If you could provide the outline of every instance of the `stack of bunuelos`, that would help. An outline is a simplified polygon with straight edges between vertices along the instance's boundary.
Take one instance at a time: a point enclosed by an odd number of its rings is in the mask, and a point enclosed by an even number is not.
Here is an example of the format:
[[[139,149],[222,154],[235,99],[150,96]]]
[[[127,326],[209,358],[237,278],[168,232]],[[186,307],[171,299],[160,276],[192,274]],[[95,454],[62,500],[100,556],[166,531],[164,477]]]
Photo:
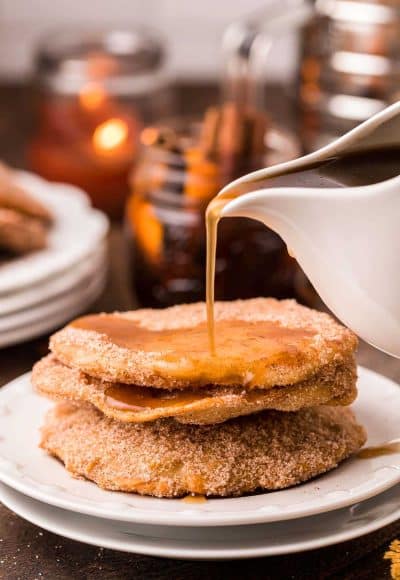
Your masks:
[[[0,162],[0,251],[15,255],[20,255],[42,249],[47,245],[48,232],[53,219],[50,211],[38,200],[18,185],[14,171]]]
[[[217,355],[211,355],[208,349],[205,303],[177,306],[161,310],[139,310],[131,312],[88,316],[73,322],[53,336],[50,341],[51,354],[35,364],[31,381],[38,392],[60,401],[48,415],[42,431],[41,447],[61,460],[73,475],[86,478],[107,489],[134,492],[162,497],[176,497],[192,494],[211,496],[236,496],[256,491],[279,489],[300,483],[329,470],[359,449],[365,441],[365,433],[347,406],[356,398],[355,335],[328,315],[305,308],[290,300],[259,299],[215,303]]]

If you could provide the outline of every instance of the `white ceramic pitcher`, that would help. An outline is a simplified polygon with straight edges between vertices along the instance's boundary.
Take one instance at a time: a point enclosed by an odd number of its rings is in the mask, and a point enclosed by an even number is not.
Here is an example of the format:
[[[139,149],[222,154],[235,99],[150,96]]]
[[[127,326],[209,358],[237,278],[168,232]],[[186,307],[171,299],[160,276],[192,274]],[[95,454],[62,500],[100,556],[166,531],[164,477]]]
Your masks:
[[[400,358],[400,158],[399,163],[399,176],[383,182],[361,187],[320,188],[304,188],[290,187],[257,189],[257,181],[297,170],[301,170],[340,154],[394,144],[400,144],[400,102],[396,102],[331,144],[313,153],[289,162],[251,173],[229,184],[221,193],[227,192],[238,185],[244,184],[254,190],[230,201],[223,209],[221,217],[247,217],[259,220],[278,233],[286,243],[328,307],[363,339],[380,349]]]

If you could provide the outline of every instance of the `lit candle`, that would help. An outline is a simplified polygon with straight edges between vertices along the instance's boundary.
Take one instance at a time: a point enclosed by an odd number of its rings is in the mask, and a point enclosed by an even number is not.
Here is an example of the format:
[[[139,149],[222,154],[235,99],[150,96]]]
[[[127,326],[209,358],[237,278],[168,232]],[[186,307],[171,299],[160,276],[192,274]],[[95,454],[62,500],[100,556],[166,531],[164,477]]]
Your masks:
[[[129,129],[127,123],[118,118],[112,118],[100,124],[95,130],[93,134],[92,141],[94,148],[99,155],[120,153],[123,146],[128,143],[129,135]]]
[[[50,133],[43,132],[31,145],[30,152],[31,164],[39,173],[51,180],[70,182],[81,187],[89,193],[95,205],[113,217],[121,216],[128,189],[128,175],[134,159],[139,126],[133,115],[128,113],[110,98],[100,85],[91,84],[84,87],[74,102],[56,103],[54,114],[46,116],[50,121],[54,118],[57,123],[57,132],[52,135],[50,124],[42,128]]]
[[[29,145],[28,156],[32,169],[50,180],[72,183],[84,189],[90,196],[94,205],[114,217],[121,217],[129,189],[128,176],[131,170],[141,127],[140,114],[159,114],[164,112],[165,93],[162,89],[159,72],[163,66],[163,46],[153,34],[149,35],[141,30],[126,31],[114,30],[95,31],[88,29],[49,35],[39,46],[37,65],[37,85],[41,90],[36,131]],[[147,82],[141,83],[142,77]]]

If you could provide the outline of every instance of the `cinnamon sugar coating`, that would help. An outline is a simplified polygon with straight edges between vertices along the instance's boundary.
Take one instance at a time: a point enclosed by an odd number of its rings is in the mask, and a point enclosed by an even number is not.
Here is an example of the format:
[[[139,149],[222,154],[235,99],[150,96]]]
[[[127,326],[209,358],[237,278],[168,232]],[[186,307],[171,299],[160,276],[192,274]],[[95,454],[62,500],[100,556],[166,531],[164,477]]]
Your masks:
[[[78,327],[71,324],[51,337],[50,348],[60,361],[98,379],[166,389],[193,388],[209,385],[242,386],[267,389],[279,385],[289,385],[312,378],[325,366],[342,364],[353,356],[357,343],[357,338],[352,332],[335,321],[328,315],[301,306],[292,300],[277,300],[268,298],[215,303],[217,342],[218,347],[218,323],[223,324],[229,321],[245,321],[257,332],[257,326],[266,325],[277,332],[283,329],[287,335],[274,340],[272,332],[264,341],[258,337],[257,354],[252,351],[252,341],[238,331],[228,335],[226,350],[218,349],[223,354],[216,363],[211,359],[208,349],[192,353],[189,344],[186,352],[176,354],[173,343],[166,342],[162,347],[147,349],[138,344],[133,348],[122,346],[104,333]],[[181,343],[190,332],[206,322],[205,303],[196,303],[157,310],[145,309],[100,317],[100,321],[116,318],[132,322],[132,337],[136,330],[164,331],[180,329]]]
[[[22,254],[42,249],[46,246],[47,240],[47,227],[39,219],[30,217],[10,209],[4,209],[0,207],[0,248],[4,249],[15,254]]]
[[[172,391],[124,384],[123,388],[134,394],[139,392],[137,408],[123,409],[110,405],[107,393],[113,387],[112,383],[89,377],[77,369],[70,368],[58,361],[54,355],[49,355],[35,365],[32,374],[32,384],[39,393],[56,400],[68,400],[91,403],[106,415],[119,421],[142,423],[166,417],[173,417],[181,423],[206,424],[220,423],[231,418],[252,413],[266,409],[273,409],[283,411],[295,411],[305,407],[320,405],[349,405],[356,398],[356,365],[353,357],[340,364],[332,364],[321,368],[318,373],[309,379],[295,384],[267,389],[248,389],[241,387],[206,386],[193,391],[193,400],[185,396],[191,391],[185,391],[183,400],[181,389]],[[141,397],[143,392],[144,398],[142,404]]]
[[[20,187],[15,180],[14,172],[4,164],[0,163],[0,249],[16,254],[22,254],[42,249],[46,246],[48,229],[53,219],[49,210],[31,194]]]
[[[51,223],[53,218],[51,212],[38,200],[32,195],[17,184],[15,178],[14,171],[1,162],[0,165],[0,208],[13,210],[26,216],[34,218],[46,223]]]
[[[106,417],[92,406],[87,404],[60,403],[49,413],[42,431],[41,447],[54,456],[62,460],[72,476],[89,478],[104,489],[132,492],[160,497],[177,497],[192,493],[213,496],[237,496],[256,491],[281,489],[300,483],[334,468],[347,457],[359,450],[366,440],[365,431],[356,421],[351,409],[339,407],[314,407],[291,413],[270,411],[239,418],[214,426],[183,425],[168,419],[142,424],[127,424]]]

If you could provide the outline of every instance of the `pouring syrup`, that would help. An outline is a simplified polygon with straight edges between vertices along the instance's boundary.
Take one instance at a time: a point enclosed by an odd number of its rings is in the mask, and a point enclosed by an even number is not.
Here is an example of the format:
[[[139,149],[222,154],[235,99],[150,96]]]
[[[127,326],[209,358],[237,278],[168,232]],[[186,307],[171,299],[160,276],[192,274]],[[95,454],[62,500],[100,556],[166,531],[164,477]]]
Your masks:
[[[352,187],[371,185],[382,182],[397,176],[400,172],[400,147],[391,146],[370,149],[356,153],[345,153],[314,164],[305,169],[282,169],[282,173],[277,172],[270,178],[255,176],[253,180],[247,179],[245,183],[238,183],[225,189],[209,203],[206,214],[207,242],[206,287],[206,298],[209,342],[211,354],[215,354],[214,287],[218,224],[225,208],[229,202],[252,191],[267,188],[306,187],[324,189]]]

